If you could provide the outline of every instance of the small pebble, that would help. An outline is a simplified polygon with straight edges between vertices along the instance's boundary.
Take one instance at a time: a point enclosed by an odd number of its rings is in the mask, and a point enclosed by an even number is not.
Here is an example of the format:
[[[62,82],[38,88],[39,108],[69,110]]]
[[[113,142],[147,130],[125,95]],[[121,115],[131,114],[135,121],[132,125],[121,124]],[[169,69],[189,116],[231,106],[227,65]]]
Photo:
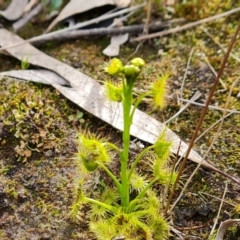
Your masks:
[[[237,95],[237,98],[240,99],[240,91]]]
[[[49,151],[45,152],[45,156],[48,157],[50,157],[54,155],[54,152],[51,150],[47,150]]]

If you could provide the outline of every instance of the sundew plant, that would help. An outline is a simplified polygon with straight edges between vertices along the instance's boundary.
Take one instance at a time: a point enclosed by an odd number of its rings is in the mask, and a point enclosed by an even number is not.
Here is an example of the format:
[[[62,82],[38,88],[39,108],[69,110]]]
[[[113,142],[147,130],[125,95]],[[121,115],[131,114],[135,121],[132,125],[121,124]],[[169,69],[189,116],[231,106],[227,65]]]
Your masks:
[[[144,239],[148,240],[153,239],[157,240],[168,238],[170,230],[169,224],[163,216],[162,195],[156,186],[160,184],[164,186],[171,185],[176,177],[176,173],[172,172],[168,164],[169,160],[171,143],[165,139],[163,133],[158,139],[155,144],[143,149],[135,158],[130,160],[130,131],[135,111],[143,98],[147,97],[151,97],[155,105],[161,108],[166,105],[165,98],[168,75],[165,74],[159,77],[149,88],[146,92],[133,99],[133,89],[140,73],[145,64],[144,60],[140,58],[136,58],[130,61],[130,63],[124,66],[120,60],[115,58],[111,60],[109,64],[105,69],[111,76],[116,75],[122,79],[121,84],[115,84],[108,80],[105,85],[107,97],[111,100],[122,103],[123,107],[123,119],[122,148],[95,135],[90,133],[80,133],[77,141],[78,151],[76,157],[80,172],[76,190],[75,202],[73,203],[71,214],[76,219],[83,219],[83,214],[89,213],[89,225],[90,231],[94,233],[97,239],[107,240],[113,239],[118,236],[123,236],[127,239]],[[119,174],[115,174],[111,167],[113,152],[117,154],[120,164]],[[149,169],[140,169],[141,162],[144,158],[144,165]],[[108,177],[97,178],[104,170]],[[91,183],[95,181],[95,186]]]

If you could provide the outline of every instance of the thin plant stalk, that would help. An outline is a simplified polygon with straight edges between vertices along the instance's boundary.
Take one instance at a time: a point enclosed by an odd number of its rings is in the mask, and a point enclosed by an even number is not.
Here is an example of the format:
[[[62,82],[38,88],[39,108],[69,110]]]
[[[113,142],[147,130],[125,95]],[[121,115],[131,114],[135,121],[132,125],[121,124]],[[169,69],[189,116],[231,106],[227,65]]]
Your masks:
[[[145,92],[147,93],[143,94],[139,97],[134,105],[134,106],[131,113],[131,117],[132,119],[135,112],[136,108],[137,108],[144,98],[150,94],[150,92]]]
[[[120,195],[121,195],[122,191],[122,186],[112,172],[103,164],[101,164],[101,167],[105,170],[108,175],[113,181],[115,184]]]
[[[138,201],[138,200],[142,199],[144,195],[145,195],[147,191],[154,183],[158,181],[158,178],[157,177],[155,178],[149,183],[147,185],[137,196],[134,200],[132,200],[130,204],[131,204],[132,207],[136,205]]]
[[[118,153],[120,153],[121,152],[119,148],[114,144],[109,142],[106,142],[105,145],[108,146],[113,149]]]
[[[154,148],[154,145],[153,145],[151,146],[150,146],[143,150],[137,157],[134,161],[130,170],[128,174],[128,180],[130,180],[132,174],[137,165],[143,156],[150,150]]]
[[[85,200],[90,203],[97,205],[113,212],[114,211],[114,207],[110,205],[103,203],[97,200],[91,198],[85,197]]]
[[[122,85],[124,86],[123,91],[124,96],[123,101],[123,109],[124,121],[123,142],[123,150],[121,154],[120,153],[121,167],[121,179],[122,187],[121,202],[123,207],[127,207],[129,204],[129,183],[127,173],[127,167],[129,156],[130,136],[130,129],[132,122],[132,118],[130,114],[131,110],[132,103],[132,99],[133,81],[132,83],[124,84]]]

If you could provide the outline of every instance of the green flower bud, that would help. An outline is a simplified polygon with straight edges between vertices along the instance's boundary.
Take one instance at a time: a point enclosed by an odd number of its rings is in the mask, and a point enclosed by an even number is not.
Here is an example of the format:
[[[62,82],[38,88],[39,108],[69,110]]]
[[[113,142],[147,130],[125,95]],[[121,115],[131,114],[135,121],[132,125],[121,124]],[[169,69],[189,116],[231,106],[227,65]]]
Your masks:
[[[82,156],[82,161],[84,166],[87,170],[91,172],[97,169],[98,167],[98,163],[96,163],[93,157],[93,156],[90,155],[86,157],[84,156]]]
[[[136,78],[137,76],[140,72],[140,68],[136,66],[131,64],[132,65],[125,65],[123,69],[124,75],[125,73],[126,78]]]
[[[140,68],[140,69],[145,65],[145,61],[141,58],[135,58],[131,60],[130,63]]]
[[[123,67],[122,63],[119,59],[115,58],[111,60],[108,66],[108,67],[105,68],[105,71],[109,73],[111,75],[115,75],[121,73],[123,71]]]

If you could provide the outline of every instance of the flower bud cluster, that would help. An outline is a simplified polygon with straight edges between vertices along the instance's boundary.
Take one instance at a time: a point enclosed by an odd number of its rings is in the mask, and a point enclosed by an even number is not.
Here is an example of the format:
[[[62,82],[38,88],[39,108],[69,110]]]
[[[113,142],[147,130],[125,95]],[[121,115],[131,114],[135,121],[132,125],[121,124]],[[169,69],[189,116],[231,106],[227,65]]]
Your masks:
[[[128,64],[124,66],[120,60],[116,58],[115,58],[111,60],[109,65],[105,68],[105,71],[109,73],[111,75],[123,74],[126,78],[127,80],[131,80],[130,79],[135,81],[140,72],[142,68],[145,64],[145,62],[143,59],[139,58],[135,58],[130,61],[130,64]]]

